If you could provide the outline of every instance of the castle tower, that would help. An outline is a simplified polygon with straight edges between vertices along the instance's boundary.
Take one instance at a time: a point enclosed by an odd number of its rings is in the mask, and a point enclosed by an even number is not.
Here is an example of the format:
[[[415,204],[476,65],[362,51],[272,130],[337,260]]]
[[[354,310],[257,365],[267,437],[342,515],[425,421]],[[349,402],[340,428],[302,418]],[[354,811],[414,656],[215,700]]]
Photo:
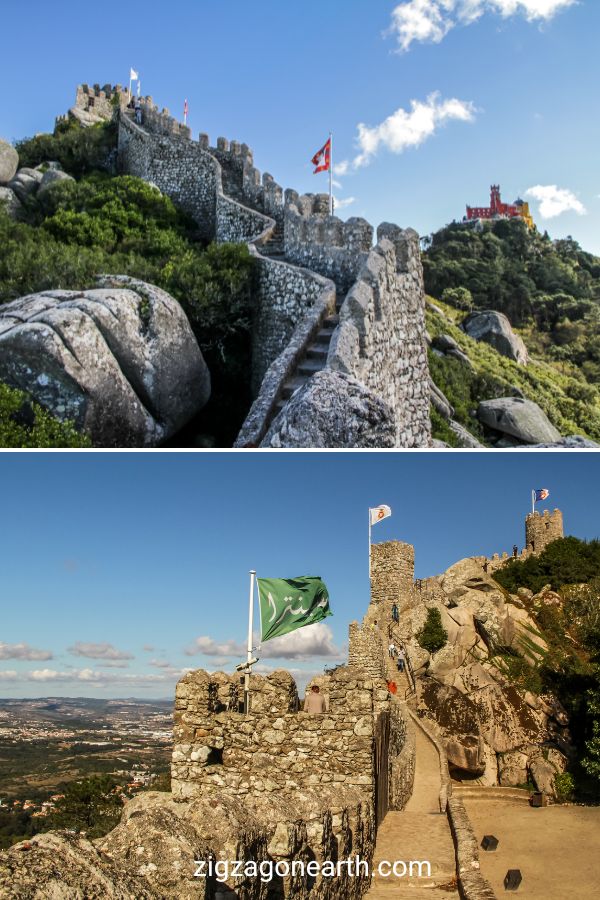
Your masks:
[[[541,514],[537,512],[527,515],[525,523],[526,548],[529,552],[537,555],[543,551],[547,545],[556,540],[564,537],[562,512],[556,508],[553,512],[546,510]]]
[[[412,589],[414,580],[414,549],[412,545],[396,541],[385,542],[373,544],[371,548],[371,603],[378,603],[387,601],[398,602],[403,594],[407,593]]]
[[[500,185],[492,185],[490,189],[490,206],[492,215],[499,214],[501,210],[501,204]]]

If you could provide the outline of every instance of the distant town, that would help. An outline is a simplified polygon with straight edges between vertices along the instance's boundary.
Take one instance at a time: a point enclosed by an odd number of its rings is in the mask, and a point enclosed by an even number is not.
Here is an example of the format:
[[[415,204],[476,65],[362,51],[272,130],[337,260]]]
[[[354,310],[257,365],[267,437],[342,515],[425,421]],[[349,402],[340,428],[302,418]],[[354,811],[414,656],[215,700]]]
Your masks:
[[[115,791],[124,802],[140,790],[150,788],[153,782],[168,771],[172,739],[172,703],[167,701],[103,700],[80,698],[43,698],[32,700],[0,700],[0,825],[11,812],[10,818],[25,824],[27,819],[48,819],[63,796],[62,789],[67,783],[98,775],[110,775],[116,780]]]

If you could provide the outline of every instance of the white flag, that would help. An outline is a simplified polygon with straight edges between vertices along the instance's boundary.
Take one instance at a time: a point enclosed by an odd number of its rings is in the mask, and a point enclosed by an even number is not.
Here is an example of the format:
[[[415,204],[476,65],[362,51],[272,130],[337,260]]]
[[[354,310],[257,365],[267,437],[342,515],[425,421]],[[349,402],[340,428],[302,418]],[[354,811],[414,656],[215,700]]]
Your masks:
[[[370,524],[373,525],[387,517],[391,516],[392,512],[390,507],[386,505],[382,505],[375,508],[369,508]]]
[[[139,78],[139,74],[132,68],[130,70],[130,76],[131,80],[136,80]]]

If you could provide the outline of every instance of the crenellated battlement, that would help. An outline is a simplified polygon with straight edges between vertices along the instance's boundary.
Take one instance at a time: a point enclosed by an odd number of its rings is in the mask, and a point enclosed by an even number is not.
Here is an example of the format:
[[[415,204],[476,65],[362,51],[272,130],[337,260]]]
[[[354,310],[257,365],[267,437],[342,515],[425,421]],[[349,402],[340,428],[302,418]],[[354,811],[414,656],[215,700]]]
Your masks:
[[[355,281],[372,248],[374,228],[363,218],[351,218],[345,222],[335,216],[329,215],[329,197],[324,194],[309,194],[301,195],[288,189],[285,193],[284,226],[284,243],[286,256],[297,264],[308,267],[333,280],[341,292],[345,293]]]
[[[256,399],[238,438],[241,446],[256,446],[264,440],[278,406],[289,395],[287,381],[295,382],[295,367],[317,371],[314,362],[302,362],[326,321],[341,307],[340,323],[331,340],[337,357],[318,353],[325,369],[346,371],[384,400],[396,427],[396,446],[428,446],[430,441],[429,390],[424,315],[424,293],[418,236],[411,230],[385,224],[378,229],[379,245],[373,248],[373,227],[363,218],[340,219],[328,214],[328,196],[284,190],[269,173],[262,173],[255,167],[253,151],[247,144],[218,137],[214,147],[205,132],[193,141],[190,129],[173,118],[168,109],[159,110],[151,96],[141,99],[141,124],[128,104],[121,107],[119,118],[119,169],[153,183],[195,219],[203,239],[247,244],[257,262],[252,339],[253,344],[251,382]],[[352,310],[343,301],[353,285],[357,285]],[[344,323],[344,341],[335,338]],[[366,304],[359,311],[362,290]]]
[[[558,508],[553,511],[545,510],[541,513],[536,511],[527,515],[525,521],[525,547],[511,553],[505,552],[495,553],[488,557],[483,556],[474,558],[480,561],[485,571],[491,574],[512,560],[516,559],[523,561],[530,557],[539,555],[552,542],[564,537],[563,514]]]

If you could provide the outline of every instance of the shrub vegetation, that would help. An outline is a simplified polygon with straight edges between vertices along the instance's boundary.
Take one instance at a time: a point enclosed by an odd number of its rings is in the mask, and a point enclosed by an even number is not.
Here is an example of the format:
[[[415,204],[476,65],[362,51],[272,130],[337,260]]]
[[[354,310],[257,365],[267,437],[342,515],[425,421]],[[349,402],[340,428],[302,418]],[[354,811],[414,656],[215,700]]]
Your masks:
[[[179,300],[185,310],[212,375],[213,392],[209,403],[193,427],[195,434],[204,432],[206,443],[224,447],[232,444],[251,402],[248,374],[250,366],[250,332],[253,261],[245,245],[204,245],[199,242],[195,223],[155,188],[137,178],[126,176],[112,177],[96,171],[75,182],[63,182],[27,204],[27,221],[14,222],[0,206],[0,242],[4,251],[0,259],[0,302],[47,289],[84,289],[93,287],[99,273],[126,274],[160,286]],[[32,164],[43,155],[35,140],[29,150]],[[10,426],[12,442],[20,440],[20,433]],[[66,440],[59,428],[55,435],[58,441]],[[53,143],[46,154],[56,157]]]
[[[419,645],[431,653],[435,653],[445,645],[448,639],[448,635],[442,624],[440,611],[435,608],[428,609],[426,622],[423,627],[416,635]]]

